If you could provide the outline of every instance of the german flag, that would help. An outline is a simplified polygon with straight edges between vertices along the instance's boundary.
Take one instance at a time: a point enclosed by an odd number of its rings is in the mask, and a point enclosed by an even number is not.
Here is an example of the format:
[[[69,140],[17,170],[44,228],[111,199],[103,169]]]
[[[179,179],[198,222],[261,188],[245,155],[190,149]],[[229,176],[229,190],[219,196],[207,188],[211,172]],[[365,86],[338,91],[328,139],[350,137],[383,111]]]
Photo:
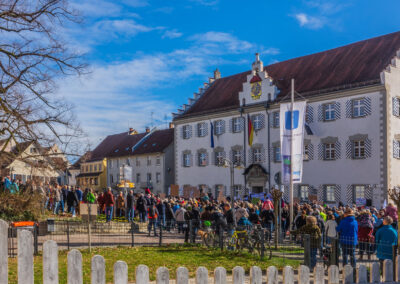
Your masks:
[[[247,117],[248,123],[248,145],[251,146],[252,146],[254,133],[254,130],[251,119],[248,113]]]

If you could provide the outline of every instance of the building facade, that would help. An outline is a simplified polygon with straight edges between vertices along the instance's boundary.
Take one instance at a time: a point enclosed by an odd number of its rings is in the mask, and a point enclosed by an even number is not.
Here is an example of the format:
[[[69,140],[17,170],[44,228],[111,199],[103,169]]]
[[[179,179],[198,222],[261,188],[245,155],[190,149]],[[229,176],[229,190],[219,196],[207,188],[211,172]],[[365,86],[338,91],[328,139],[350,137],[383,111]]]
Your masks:
[[[143,192],[147,188],[151,189],[153,193],[167,193],[170,185],[174,183],[174,131],[171,127],[170,129],[156,130],[150,131],[149,129],[144,133],[136,133],[127,137],[116,143],[107,156],[108,163],[107,168],[108,186],[115,187],[123,180],[134,183],[135,185],[135,192]],[[129,167],[128,171],[122,170]]]
[[[301,184],[296,184],[294,190],[295,200],[317,199],[322,202],[336,204],[340,202],[347,204],[362,202],[380,207],[387,198],[387,188],[400,185],[400,178],[397,173],[400,169],[400,32],[398,32],[330,50],[265,66],[257,55],[250,71],[222,78],[217,70],[207,84],[174,115],[175,133],[175,182],[181,187],[188,185],[201,187],[216,196],[222,191],[226,196],[231,195],[231,180],[230,169],[226,167],[230,162],[235,165],[233,177],[233,191],[235,196],[242,196],[251,193],[267,192],[272,186],[281,186],[280,127],[279,109],[281,104],[290,100],[290,80],[295,79],[296,100],[307,100],[306,123],[307,133],[304,138],[304,148],[303,179]],[[251,146],[248,140],[249,119],[254,130],[253,141]],[[289,190],[285,185],[284,197],[289,200]]]

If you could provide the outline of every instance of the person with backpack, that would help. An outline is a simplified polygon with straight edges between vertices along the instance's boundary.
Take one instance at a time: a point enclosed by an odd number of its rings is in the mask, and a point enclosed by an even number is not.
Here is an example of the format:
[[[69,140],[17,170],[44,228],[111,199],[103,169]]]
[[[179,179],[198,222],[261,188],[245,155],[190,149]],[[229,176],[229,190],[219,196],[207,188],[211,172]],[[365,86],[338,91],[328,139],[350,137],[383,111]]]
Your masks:
[[[364,253],[366,253],[368,257],[368,260],[370,260],[372,251],[371,250],[371,244],[374,243],[373,229],[373,225],[374,221],[369,211],[365,210],[363,210],[357,219],[358,223],[358,232],[359,250],[360,260],[364,259],[363,258]]]
[[[127,214],[128,222],[133,222],[134,220],[134,212],[135,200],[133,194],[133,190],[130,190],[128,194],[127,195],[127,199],[126,197],[127,203]]]
[[[140,222],[146,222],[147,218],[147,203],[145,198],[143,194],[140,194],[137,200],[136,207],[139,213]]]
[[[175,213],[175,219],[177,223],[178,227],[178,233],[184,233],[184,228],[186,224],[185,223],[185,216],[186,210],[182,205]]]
[[[157,221],[159,213],[155,205],[153,204],[149,206],[148,211],[148,221],[149,219],[148,228],[148,235],[150,238],[150,235],[152,227],[154,228],[154,236],[158,236],[156,231]]]
[[[272,233],[275,220],[275,215],[271,207],[267,204],[263,208],[260,215],[262,227],[266,229],[266,240],[269,241],[272,239]]]

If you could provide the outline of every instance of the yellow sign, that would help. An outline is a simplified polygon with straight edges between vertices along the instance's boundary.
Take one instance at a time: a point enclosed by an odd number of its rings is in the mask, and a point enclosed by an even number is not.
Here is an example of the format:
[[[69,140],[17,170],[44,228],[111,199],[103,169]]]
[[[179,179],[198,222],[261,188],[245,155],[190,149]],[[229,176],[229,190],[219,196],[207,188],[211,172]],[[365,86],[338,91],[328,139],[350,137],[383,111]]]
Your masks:
[[[125,183],[123,183],[116,185],[121,188],[126,188],[124,187],[129,188],[135,188],[135,183],[127,182]]]

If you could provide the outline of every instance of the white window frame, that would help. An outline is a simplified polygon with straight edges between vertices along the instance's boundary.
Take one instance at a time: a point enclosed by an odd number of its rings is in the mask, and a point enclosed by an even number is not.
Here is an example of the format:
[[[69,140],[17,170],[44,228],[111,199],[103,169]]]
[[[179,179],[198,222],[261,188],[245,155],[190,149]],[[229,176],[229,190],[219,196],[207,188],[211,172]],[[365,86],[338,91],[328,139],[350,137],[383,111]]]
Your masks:
[[[362,117],[366,115],[365,106],[365,99],[361,98],[363,99],[356,99],[352,100],[352,117],[356,118],[358,117]]]
[[[146,177],[147,183],[152,183],[152,174],[151,173],[147,173]]]
[[[365,141],[363,140],[358,140],[356,141],[352,141],[353,159],[361,159],[365,158]]]
[[[232,162],[236,165],[240,165],[242,162],[242,155],[241,150],[232,150],[233,161]]]
[[[253,121],[252,121],[254,129],[255,130],[260,130],[262,127],[262,121],[261,114],[258,114],[253,116]]]
[[[324,121],[332,121],[336,119],[335,114],[335,105],[334,103],[324,104]]]
[[[223,166],[224,162],[223,151],[216,151],[215,154],[215,165],[218,166]]]
[[[220,135],[223,134],[223,121],[221,120],[217,120],[215,123],[215,133],[216,135]]]
[[[190,167],[190,155],[192,154],[188,153],[184,153],[183,156],[183,161],[184,167]]]
[[[324,160],[335,160],[336,158],[336,156],[335,143],[326,143],[323,145],[324,155]]]
[[[335,195],[336,186],[334,185],[325,185],[325,194],[326,202],[336,202]]]
[[[256,163],[261,163],[262,161],[262,153],[261,148],[254,148],[252,151],[253,158],[253,162]]]
[[[364,185],[355,185],[353,186],[354,190],[354,202],[359,198],[365,198],[366,188],[366,186]]]
[[[205,152],[199,152],[198,155],[198,165],[201,167],[203,167],[207,166],[207,153]]]
[[[183,139],[189,139],[190,137],[190,126],[188,125],[184,125],[183,128]]]
[[[299,194],[299,199],[303,201],[308,200],[309,192],[309,185],[300,185]]]
[[[281,162],[281,151],[280,147],[273,147],[274,161],[277,162]]]
[[[206,135],[206,124],[204,123],[199,123],[198,125],[197,123],[197,128],[199,138],[200,137],[205,137]]]
[[[156,156],[156,165],[159,166],[161,165],[161,157],[160,156]]]
[[[304,144],[303,155],[303,159],[304,161],[308,161],[310,160],[309,153],[309,144]]]
[[[237,118],[233,118],[233,123],[232,121],[233,127],[233,131],[234,133],[238,133],[241,132],[241,118],[239,117],[235,117]]]

